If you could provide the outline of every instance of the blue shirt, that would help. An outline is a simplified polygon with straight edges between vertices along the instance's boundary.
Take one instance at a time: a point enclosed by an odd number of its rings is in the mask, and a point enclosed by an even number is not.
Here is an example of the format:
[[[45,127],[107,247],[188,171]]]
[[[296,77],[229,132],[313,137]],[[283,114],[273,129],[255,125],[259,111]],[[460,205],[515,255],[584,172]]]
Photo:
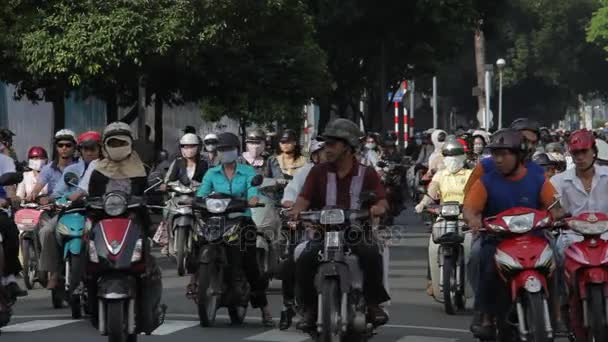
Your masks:
[[[258,196],[258,191],[257,187],[252,187],[250,184],[253,177],[256,176],[256,172],[253,167],[246,165],[237,163],[235,171],[232,180],[229,180],[224,173],[223,165],[219,165],[209,169],[203,178],[202,183],[196,194],[197,197],[205,197],[213,192],[227,194],[240,198],[249,200],[253,197]],[[251,216],[251,211],[248,209],[245,213],[246,216]]]
[[[493,172],[496,168],[494,161],[491,157],[487,157],[489,158],[485,158],[481,159],[480,163],[483,168],[484,174],[488,174]],[[538,173],[544,175],[544,168],[532,161],[526,161],[525,164],[527,170],[533,173]]]
[[[544,174],[532,172],[528,169],[525,176],[521,179],[517,180],[510,180],[506,178],[496,170],[482,176],[481,180],[487,192],[486,208],[483,216],[486,217],[494,216],[503,211],[516,207],[523,207],[535,209],[540,209],[541,205],[540,193],[541,193],[545,180]]]
[[[76,174],[79,178],[79,180],[82,179],[87,167],[82,159],[79,159],[77,163],[70,165],[65,168],[61,177],[57,182],[51,194],[51,198],[59,198],[63,196],[76,190],[76,187],[66,184],[63,179],[66,174],[70,172]]]
[[[56,161],[53,162],[44,166],[39,174],[37,182],[43,185],[47,185],[48,193],[53,194],[54,190],[58,183],[58,182],[62,181],[63,172],[57,167]],[[74,158],[72,164],[76,163],[78,160]]]

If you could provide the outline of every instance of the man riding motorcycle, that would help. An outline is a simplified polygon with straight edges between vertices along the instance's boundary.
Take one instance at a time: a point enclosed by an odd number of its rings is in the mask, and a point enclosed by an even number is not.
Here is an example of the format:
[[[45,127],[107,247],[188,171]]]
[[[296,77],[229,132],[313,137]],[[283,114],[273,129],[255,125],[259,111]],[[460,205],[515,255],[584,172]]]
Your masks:
[[[549,157],[547,153],[541,152],[542,153],[537,153],[533,156],[532,161],[540,166],[545,170],[544,174],[547,179],[551,179],[557,172],[557,162],[555,162]]]
[[[213,133],[209,133],[204,137],[203,142],[205,150],[203,154],[208,163],[209,167],[215,166],[219,164],[219,159],[217,150],[218,136]]]
[[[467,192],[463,208],[464,218],[472,231],[477,232],[483,227],[482,220],[514,207],[524,207],[545,210],[553,203],[556,194],[555,190],[549,181],[545,179],[544,174],[531,170],[526,162],[526,156],[529,152],[523,133],[510,127],[495,133],[488,147],[491,151],[494,169],[475,181],[469,192]],[[494,257],[498,240],[484,234],[481,237],[481,249],[479,255],[480,269],[481,273],[476,288],[475,306],[481,313],[481,325],[474,319],[471,329],[477,337],[492,338],[495,331],[493,318],[499,313],[496,303],[496,290],[500,288]],[[558,212],[553,211],[554,217],[560,216]]]
[[[464,187],[472,171],[464,168],[466,159],[464,147],[461,143],[452,137],[443,145],[442,152],[446,168],[436,173],[428,187],[427,196],[424,196],[420,202],[416,205],[415,210],[418,214],[422,213],[425,207],[433,202],[433,200],[439,198],[441,203],[448,202],[454,202],[463,203],[464,197]],[[433,284],[429,271],[428,277],[427,294],[433,296]],[[438,249],[430,236],[429,248]]]
[[[265,142],[266,135],[262,129],[257,128],[248,133],[246,139],[246,151],[239,157],[238,162],[251,166],[255,169],[257,173],[269,178],[282,178],[281,168],[280,167],[277,158],[267,158],[263,155],[266,148],[266,140]]]
[[[308,175],[302,191],[291,212],[291,220],[297,220],[301,212],[310,208],[321,209],[330,206],[346,209],[360,206],[359,196],[363,193],[375,192],[375,202],[370,208],[370,214],[376,217],[384,215],[388,208],[384,189],[378,176],[373,168],[360,165],[355,158],[361,134],[358,125],[347,119],[338,119],[328,124],[322,137],[325,142],[325,151],[328,162],[314,166]],[[380,304],[390,299],[383,285],[383,261],[377,245],[371,238],[363,241],[347,241],[352,252],[359,257],[359,262],[364,274],[363,294],[368,307],[368,320],[377,326],[388,322],[388,315],[381,309]],[[324,243],[317,238],[309,242],[299,256],[296,255],[296,280],[300,287],[298,303],[304,306],[304,317],[298,324],[298,329],[308,331],[315,326],[316,306],[317,298],[314,283],[314,276],[319,263],[318,254]]]
[[[250,166],[237,163],[240,142],[236,135],[225,132],[218,136],[218,148],[220,164],[208,170],[197,192],[196,197],[205,197],[214,192],[222,193],[243,198],[247,198],[250,204],[254,205],[258,203],[258,191],[256,187],[250,186],[251,180],[256,174],[255,170]],[[256,253],[256,228],[251,218],[251,213],[249,209],[246,215],[247,219],[242,223],[243,229],[240,234],[243,245],[241,247],[243,268],[251,289],[250,301],[253,308],[260,308],[262,313],[262,322],[264,326],[270,327],[274,326],[265,291],[268,281],[261,276]]]

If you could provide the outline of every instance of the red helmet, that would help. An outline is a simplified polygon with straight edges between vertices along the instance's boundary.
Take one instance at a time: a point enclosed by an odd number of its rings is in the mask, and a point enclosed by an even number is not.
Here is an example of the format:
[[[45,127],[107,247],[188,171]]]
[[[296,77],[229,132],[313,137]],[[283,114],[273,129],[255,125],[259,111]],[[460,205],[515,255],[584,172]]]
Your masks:
[[[461,138],[457,138],[456,140],[463,146],[465,153],[468,153],[469,151],[468,145],[466,141],[465,140]]]
[[[596,145],[595,138],[592,132],[586,129],[581,129],[574,132],[570,135],[568,143],[568,147],[570,152],[587,149],[593,149]]]
[[[80,147],[87,146],[101,145],[102,137],[100,133],[95,131],[88,131],[86,132],[81,134],[78,138],[78,144]]]
[[[34,146],[30,148],[28,152],[28,159],[35,158],[41,158],[48,159],[48,156],[46,150],[42,147],[38,146]]]

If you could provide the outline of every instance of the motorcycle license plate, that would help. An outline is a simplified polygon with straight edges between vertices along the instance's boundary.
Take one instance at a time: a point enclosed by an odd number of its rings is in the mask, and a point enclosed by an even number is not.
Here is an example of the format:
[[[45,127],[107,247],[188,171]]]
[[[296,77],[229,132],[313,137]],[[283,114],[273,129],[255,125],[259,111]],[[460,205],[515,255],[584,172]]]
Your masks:
[[[339,232],[327,232],[325,238],[325,246],[331,248],[335,248],[340,247],[341,243],[340,234]]]

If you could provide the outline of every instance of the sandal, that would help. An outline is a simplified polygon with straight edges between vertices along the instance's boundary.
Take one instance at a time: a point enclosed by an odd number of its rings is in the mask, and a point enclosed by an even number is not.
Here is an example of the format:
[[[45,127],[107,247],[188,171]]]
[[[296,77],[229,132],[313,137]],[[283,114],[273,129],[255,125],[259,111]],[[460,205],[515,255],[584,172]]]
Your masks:
[[[275,325],[274,321],[271,314],[269,313],[265,313],[262,309],[262,322],[263,326],[271,328],[273,328]]]
[[[186,297],[191,300],[197,301],[197,284],[195,283],[191,283],[187,285],[187,288]]]

